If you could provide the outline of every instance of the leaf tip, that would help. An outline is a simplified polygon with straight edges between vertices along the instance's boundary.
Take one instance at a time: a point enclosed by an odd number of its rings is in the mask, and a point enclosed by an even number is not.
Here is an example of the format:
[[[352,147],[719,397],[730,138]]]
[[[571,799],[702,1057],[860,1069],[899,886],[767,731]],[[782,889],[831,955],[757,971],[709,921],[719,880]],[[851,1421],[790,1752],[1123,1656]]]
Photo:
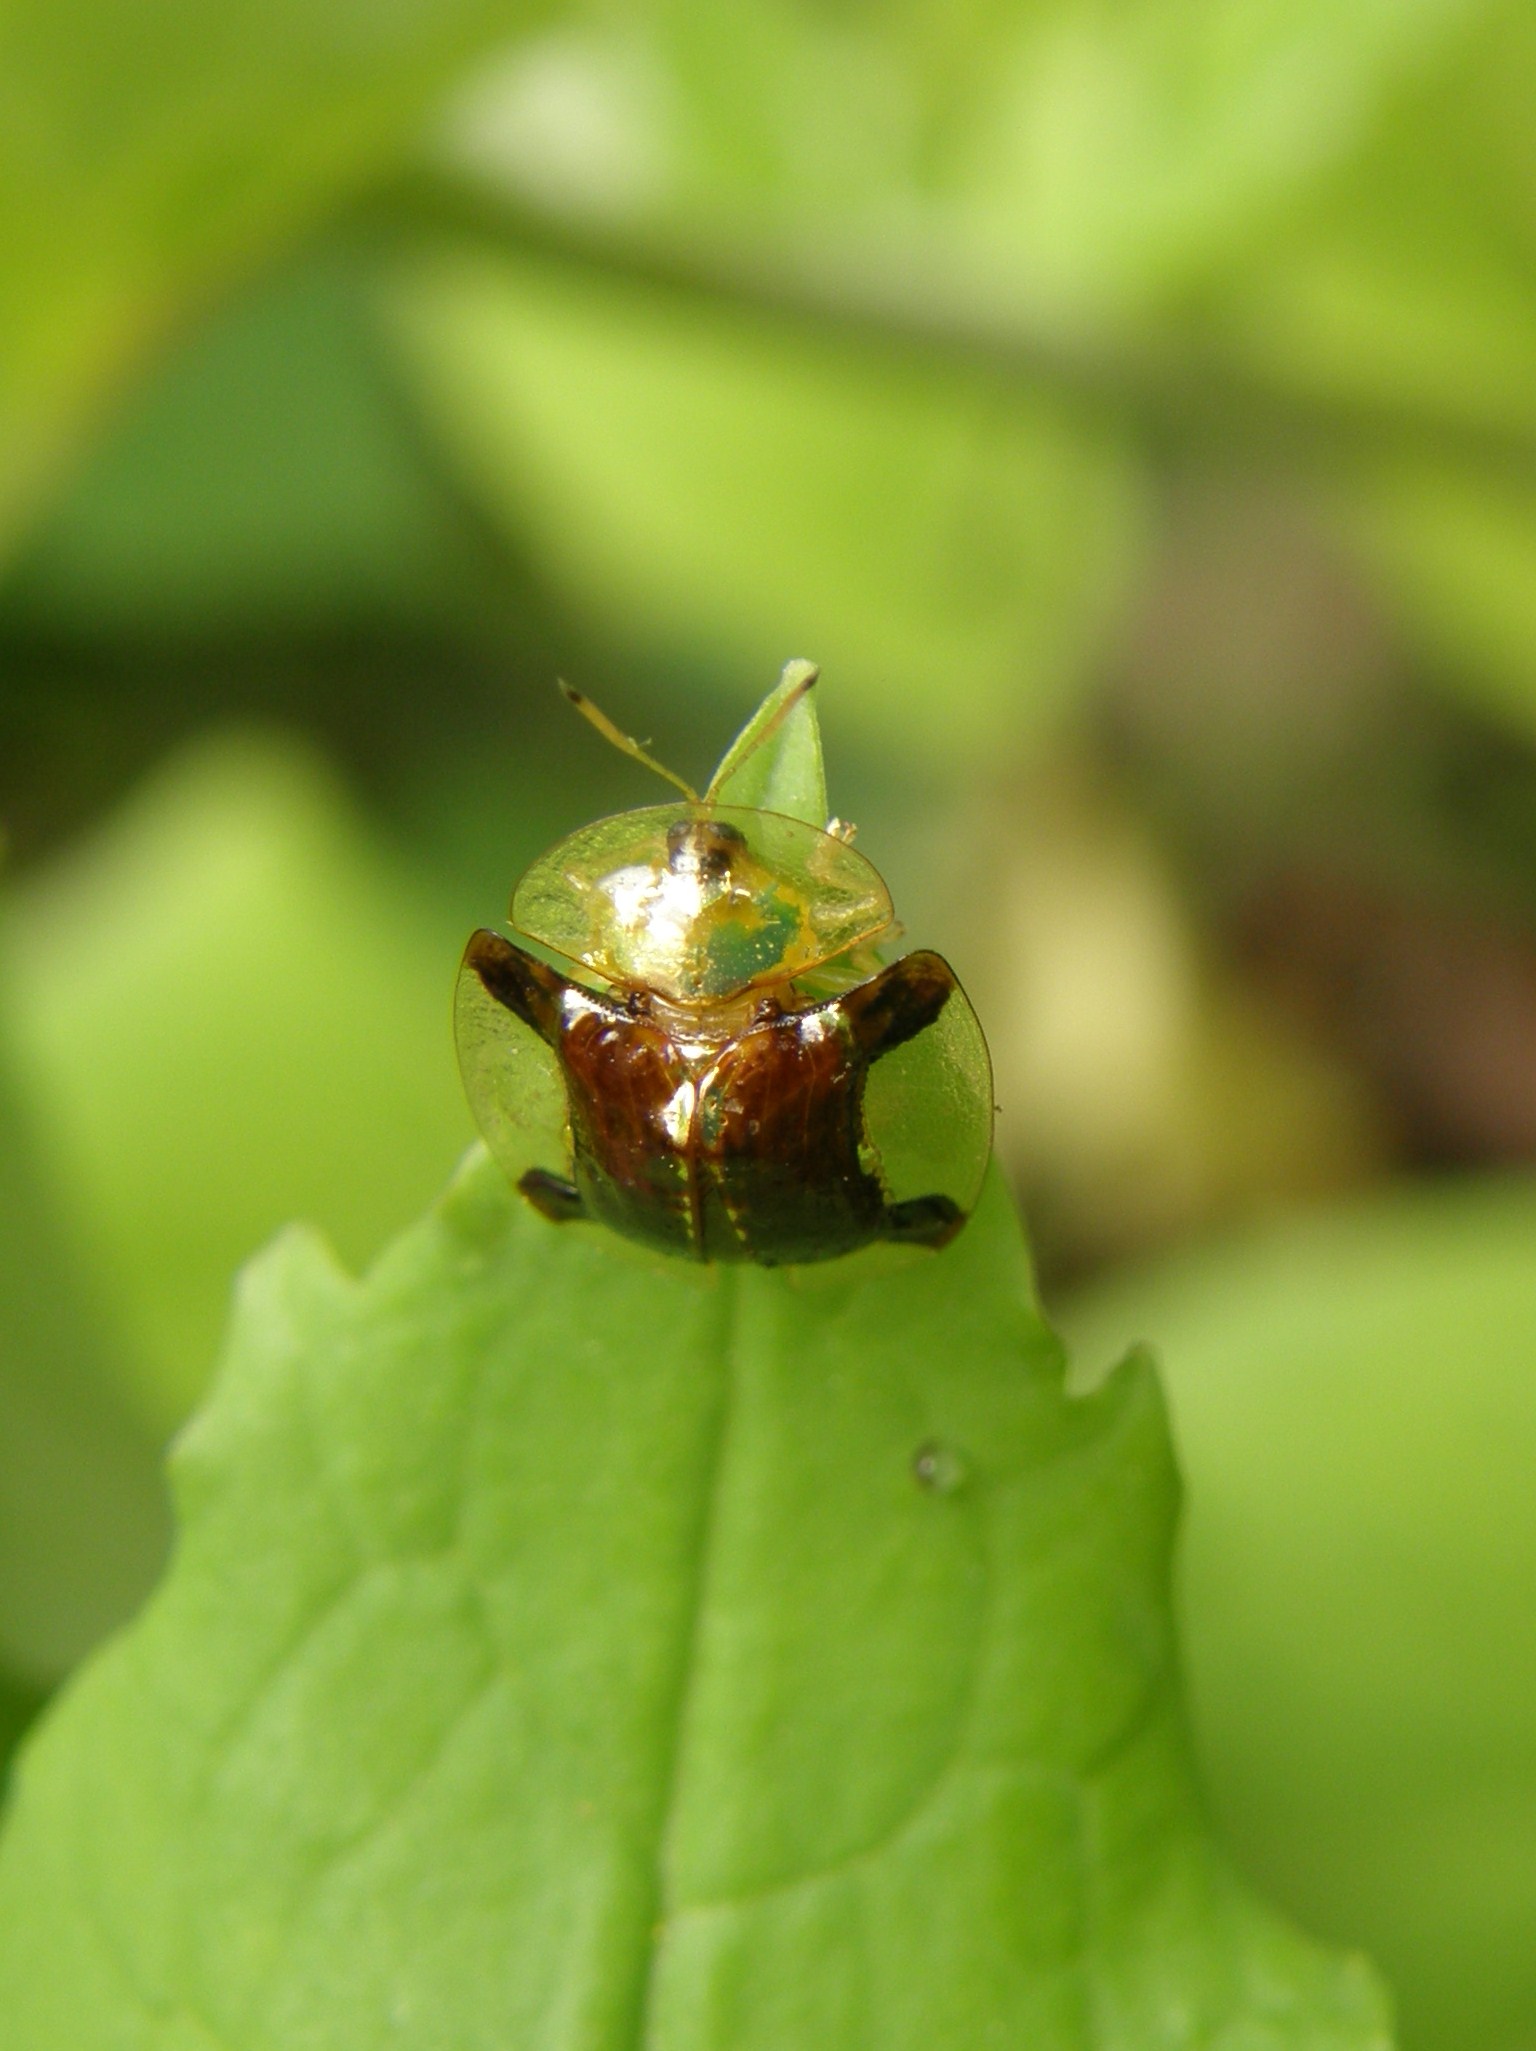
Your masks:
[[[1137,1340],[1130,1343],[1122,1353],[1107,1360],[1096,1357],[1086,1360],[1071,1358],[1067,1369],[1066,1392],[1074,1400],[1086,1400],[1102,1394],[1116,1386],[1125,1386],[1147,1375],[1155,1381],[1161,1377],[1161,1361],[1157,1348],[1149,1341]]]

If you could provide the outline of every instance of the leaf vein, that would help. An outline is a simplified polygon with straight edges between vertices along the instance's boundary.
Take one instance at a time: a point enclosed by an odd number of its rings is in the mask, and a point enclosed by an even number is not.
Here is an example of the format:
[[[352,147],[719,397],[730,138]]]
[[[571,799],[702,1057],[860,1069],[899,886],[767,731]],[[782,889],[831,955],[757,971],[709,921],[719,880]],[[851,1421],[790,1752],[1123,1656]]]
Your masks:
[[[660,1940],[673,1914],[669,1873],[669,1845],[684,1776],[687,1733],[691,1716],[700,1645],[709,1598],[710,1568],[724,1491],[734,1399],[735,1361],[740,1322],[739,1286],[736,1276],[721,1274],[720,1383],[694,1552],[696,1564],[685,1626],[681,1634],[679,1664],[670,1719],[670,1746],[661,1777],[662,1796],[659,1808],[643,1967],[639,1979],[631,2039],[637,2049],[651,2042]]]

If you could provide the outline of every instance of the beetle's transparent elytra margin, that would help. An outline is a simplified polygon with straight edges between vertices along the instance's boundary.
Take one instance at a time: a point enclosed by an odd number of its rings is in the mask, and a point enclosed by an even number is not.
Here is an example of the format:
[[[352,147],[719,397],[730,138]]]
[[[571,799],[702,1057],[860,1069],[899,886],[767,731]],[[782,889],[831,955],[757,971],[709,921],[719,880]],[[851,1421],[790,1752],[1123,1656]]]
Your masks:
[[[460,970],[455,993],[455,1036],[462,1081],[476,1124],[492,1155],[514,1185],[535,1170],[570,1178],[572,1166],[572,1144],[568,1118],[566,1088],[555,1046],[520,1009],[496,994],[472,964],[479,934],[471,941]]]

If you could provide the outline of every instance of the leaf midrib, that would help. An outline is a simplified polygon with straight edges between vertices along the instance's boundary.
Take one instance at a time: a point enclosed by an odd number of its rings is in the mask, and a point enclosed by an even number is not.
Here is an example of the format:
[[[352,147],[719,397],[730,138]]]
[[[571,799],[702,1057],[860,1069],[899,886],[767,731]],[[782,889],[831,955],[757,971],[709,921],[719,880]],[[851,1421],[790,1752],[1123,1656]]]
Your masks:
[[[719,1365],[714,1419],[701,1476],[699,1515],[691,1555],[693,1571],[678,1647],[669,1711],[663,1723],[668,1745],[660,1766],[661,1795],[655,1814],[650,1887],[645,1900],[641,1940],[643,1947],[629,2025],[620,2039],[626,2051],[642,2051],[651,2041],[658,1958],[671,1921],[670,1847],[684,1772],[701,1638],[709,1597],[710,1572],[723,1493],[735,1391],[735,1355],[740,1329],[739,1277],[731,1269],[714,1267],[720,1291],[720,1313],[714,1349]]]

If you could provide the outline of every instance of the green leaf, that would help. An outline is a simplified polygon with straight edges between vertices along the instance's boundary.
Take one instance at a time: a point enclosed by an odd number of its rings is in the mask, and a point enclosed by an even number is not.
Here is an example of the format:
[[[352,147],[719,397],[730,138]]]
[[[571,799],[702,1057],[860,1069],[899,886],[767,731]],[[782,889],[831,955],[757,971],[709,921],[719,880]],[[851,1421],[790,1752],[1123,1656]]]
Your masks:
[[[321,763],[299,743],[245,734],[211,739],[171,759],[117,816],[60,860],[17,883],[0,917],[0,1041],[8,1042],[61,1232],[106,1327],[104,1352],[138,1412],[156,1435],[179,1423],[202,1390],[226,1314],[229,1275],[244,1253],[296,1213],[322,1219],[348,1259],[368,1259],[441,1182],[473,1131],[446,1052],[452,971],[468,922],[461,910],[440,916],[375,844]]]
[[[1439,81],[1464,31],[1494,11],[1487,0],[1290,0],[1284,5],[1212,0],[1102,7],[1093,0],[1034,0],[1027,6],[969,0],[912,0],[852,14],[753,0],[724,12],[706,0],[679,0],[607,28],[562,29],[503,71],[477,121],[462,124],[459,148],[483,176],[512,186],[555,216],[596,218],[647,247],[692,247],[718,255],[726,272],[751,250],[833,280],[851,305],[869,288],[984,316],[989,327],[1046,318],[1064,331],[1162,305],[1245,254],[1254,237],[1353,156],[1405,82]]]
[[[4,1787],[10,1759],[18,1742],[36,1716],[42,1704],[43,1696],[36,1686],[20,1681],[0,1667],[0,1794]]]
[[[474,595],[473,566],[459,520],[404,420],[398,394],[385,372],[359,266],[314,260],[253,290],[200,326],[141,385],[92,451],[69,492],[32,534],[6,578],[4,601],[10,630],[49,641],[126,640],[158,645],[180,637],[225,646],[232,640],[392,627],[415,630],[462,615]]]
[[[712,787],[720,804],[768,810],[801,819],[821,829],[828,823],[827,798],[819,726],[811,689],[818,674],[816,665],[801,659],[787,662],[780,680],[734,741],[717,769]],[[760,738],[770,729],[775,729],[766,743]]]
[[[1402,408],[1401,417],[1466,430],[1468,453],[1507,430],[1511,447],[1527,446],[1536,421],[1536,295],[1531,288],[1536,171],[1526,114],[1536,70],[1536,22],[1525,9],[1477,4],[1463,8],[1461,29],[1435,62],[1411,61],[1354,148],[1312,189],[1306,207],[1242,241],[1213,309],[1225,344],[1307,399]]]
[[[129,1408],[113,1370],[109,1320],[102,1315],[87,1264],[76,1257],[60,1214],[62,1205],[9,1076],[0,1032],[0,1466],[0,1755],[34,1690],[54,1681],[142,1602],[163,1565],[170,1534],[158,1439]]]
[[[1415,67],[1363,144],[1278,232],[1253,235],[1210,307],[1221,348],[1301,403],[1361,424],[1395,415],[1402,424],[1394,440],[1343,440],[1318,497],[1321,511],[1351,547],[1425,684],[1483,706],[1528,736],[1536,722],[1536,512],[1530,453],[1536,434],[1536,170],[1528,111],[1536,80],[1536,18],[1527,8],[1473,8],[1445,63]]]
[[[398,293],[398,332],[425,409],[470,490],[557,589],[615,640],[697,660],[700,649],[727,675],[772,673],[789,646],[810,649],[837,690],[837,710],[874,753],[925,769],[996,763],[1000,734],[1028,737],[1062,709],[1107,641],[1141,549],[1140,467],[1116,437],[1055,402],[932,362],[673,302],[629,284],[559,274],[530,263],[462,259],[422,266]]]
[[[170,1579],[139,1624],[87,1670],[24,1753],[0,1866],[0,2000],[10,2051],[183,2047],[630,2051],[905,2051],[1002,2043],[1106,2051],[1382,2051],[1382,2002],[1364,1966],[1332,1960],[1260,1910],[1204,1836],[1191,1792],[1165,1585],[1177,1496],[1154,1375],[1134,1358],[1095,1396],[1069,1399],[1000,1181],[951,1250],[894,1274],[696,1270],[533,1216],[482,1158],[359,1285],[307,1234],[291,1233],[247,1272],[221,1381],[175,1460],[183,1534]]]
[[[1399,630],[1415,647],[1428,682],[1448,696],[1470,702],[1527,741],[1536,727],[1536,492],[1525,472],[1502,475],[1451,463],[1400,460],[1348,478],[1329,508],[1336,525],[1356,551],[1378,599],[1397,619]],[[1527,366],[1536,386],[1535,348]]]
[[[1195,1716],[1213,1794],[1245,1860],[1292,1913],[1337,1937],[1367,1945],[1393,1979],[1407,2041],[1428,2051],[1536,2043],[1536,1720],[1536,1490],[1536,1263],[1536,1182],[1464,1183],[1322,1211],[1101,1289],[1069,1311],[1068,1328],[1088,1359],[1109,1360],[1137,1333],[1157,1332],[1191,1501],[1182,1576]]]
[[[502,0],[346,0],[319,8],[300,0],[145,0],[129,9],[92,0],[15,0],[0,15],[0,241],[8,280],[0,326],[0,539],[8,536],[71,455],[85,421],[144,348],[235,272],[246,270],[407,154],[458,66],[536,15]]]

